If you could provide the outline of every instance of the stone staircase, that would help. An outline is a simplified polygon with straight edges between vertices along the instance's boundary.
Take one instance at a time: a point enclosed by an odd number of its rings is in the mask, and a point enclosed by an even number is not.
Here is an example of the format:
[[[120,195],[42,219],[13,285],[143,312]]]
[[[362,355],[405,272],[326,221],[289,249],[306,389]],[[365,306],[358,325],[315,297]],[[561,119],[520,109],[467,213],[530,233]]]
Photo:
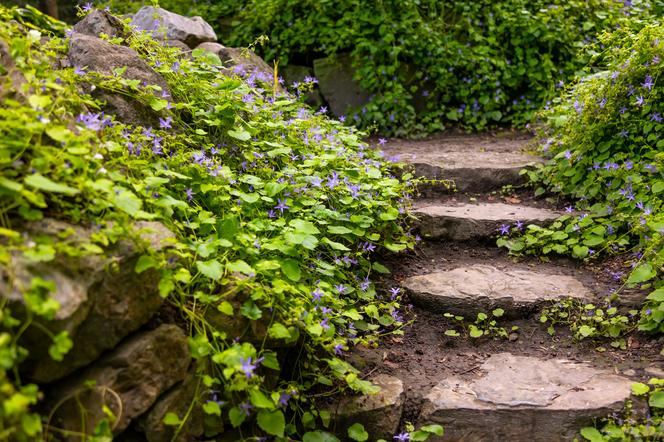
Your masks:
[[[417,228],[425,243],[415,255],[392,264],[395,281],[409,296],[417,316],[414,324],[406,329],[403,337],[397,337],[375,349],[359,349],[350,358],[366,368],[384,389],[377,399],[355,398],[342,408],[352,410],[388,441],[401,429],[394,422],[412,422],[419,426],[434,423],[444,425],[445,435],[428,439],[435,441],[493,442],[570,441],[577,437],[580,428],[623,407],[630,394],[631,379],[618,370],[612,360],[590,349],[583,352],[558,338],[548,336],[532,314],[549,301],[570,297],[592,302],[601,300],[603,283],[571,261],[515,263],[490,243],[502,225],[548,224],[562,213],[546,207],[499,202],[497,197],[487,198],[486,193],[522,183],[521,169],[537,163],[538,159],[523,152],[529,140],[519,137],[463,136],[440,136],[422,141],[392,140],[382,147],[386,154],[412,164],[417,175],[433,179],[453,179],[459,192],[452,196],[442,188],[426,186],[426,198],[416,201]],[[503,319],[517,321],[521,328],[508,339],[473,340],[469,338],[445,336],[442,313],[449,312],[473,321],[479,312],[489,312],[499,307],[505,311]]]

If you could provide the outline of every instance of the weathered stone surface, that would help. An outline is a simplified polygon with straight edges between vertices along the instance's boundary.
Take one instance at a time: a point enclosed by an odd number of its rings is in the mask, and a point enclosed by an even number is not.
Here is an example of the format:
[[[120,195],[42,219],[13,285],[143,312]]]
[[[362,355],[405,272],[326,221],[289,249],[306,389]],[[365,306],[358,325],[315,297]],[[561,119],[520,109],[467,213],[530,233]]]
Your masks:
[[[513,224],[519,220],[526,225],[531,224],[545,224],[553,221],[563,214],[561,213],[546,209],[524,206],[510,205],[502,203],[454,204],[444,204],[421,202],[416,204],[414,214],[420,219],[417,223],[422,235],[431,238],[439,238],[460,241],[495,235],[502,224]]]
[[[160,87],[162,91],[169,91],[164,79],[157,73],[131,48],[115,45],[96,37],[78,33],[74,33],[71,38],[69,52],[69,58],[72,65],[80,68],[87,67],[89,71],[93,71],[112,76],[114,69],[126,67],[123,78],[134,80],[140,80],[142,85],[155,85]],[[158,124],[158,114],[149,107],[129,98],[119,95],[98,90],[94,92],[102,99],[107,102],[106,111],[115,115],[121,121],[126,123],[147,126]]]
[[[110,37],[125,37],[124,25],[119,18],[101,9],[94,9],[73,27],[74,32],[91,36],[99,37],[101,34],[105,34]]]
[[[264,60],[249,49],[235,48],[226,47],[218,43],[202,43],[196,48],[205,50],[215,54],[219,57],[225,67],[232,69],[233,73],[252,80],[258,80],[270,85],[271,88],[274,83],[274,70]],[[277,85],[278,91],[284,91],[281,86]]]
[[[319,82],[319,89],[325,100],[328,104],[331,112],[338,117],[346,114],[351,107],[358,107],[363,105],[368,102],[370,96],[366,91],[362,90],[356,80],[353,79],[354,71],[350,54],[340,54],[333,58],[331,57],[314,60],[314,73]]]
[[[190,372],[182,383],[178,384],[161,396],[148,412],[141,417],[137,426],[144,435],[148,442],[188,442],[194,440],[203,435],[205,414],[202,409],[202,405],[199,400],[200,392],[205,389],[198,384],[202,381],[194,372]],[[174,413],[181,419],[186,421],[176,436],[173,432],[177,427],[165,425],[163,420],[168,412]]]
[[[573,440],[580,428],[592,423],[592,419],[602,417],[621,409],[630,395],[630,380],[583,364],[562,360],[545,360],[506,353],[501,353],[490,356],[481,367],[483,374],[472,380],[449,378],[436,385],[427,397],[418,424],[437,423],[445,427],[445,436],[431,438],[432,441],[484,442],[488,441],[533,442],[560,442]]]
[[[331,410],[337,433],[342,437],[346,437],[348,427],[355,423],[361,423],[372,438],[377,439],[381,438],[390,439],[397,431],[403,410],[405,395],[403,383],[400,379],[384,374],[380,374],[370,379],[373,383],[381,388],[380,393],[373,395],[359,396],[348,398],[344,398],[337,404],[336,408]]]
[[[405,280],[403,284],[413,302],[433,310],[464,315],[486,312],[499,307],[504,309],[507,315],[530,312],[547,301],[570,297],[585,300],[592,299],[592,293],[578,279],[564,275],[554,275],[524,270],[503,271],[489,265],[474,265],[467,267],[462,267],[449,271],[433,273],[411,277]]]
[[[154,330],[140,333],[130,338],[109,354],[105,356],[86,369],[50,389],[47,394],[47,401],[50,407],[55,408],[54,423],[58,428],[90,434],[96,423],[105,417],[102,407],[107,406],[116,415],[116,420],[112,426],[114,433],[122,432],[133,420],[147,411],[162,393],[185,378],[190,362],[190,356],[186,336],[183,331],[174,325],[163,325]],[[86,415],[81,417],[79,403],[86,409]],[[88,381],[94,381],[94,387],[85,386]]]
[[[199,16],[191,17],[185,17],[163,9],[150,6],[144,6],[132,17],[132,24],[139,29],[149,31],[154,31],[155,37],[171,40],[178,40],[183,42],[192,48],[203,42],[213,42],[217,40],[214,30],[208,23]],[[161,29],[162,27],[166,28],[162,33]]]
[[[30,263],[17,257],[2,271],[0,281],[0,297],[8,299],[13,312],[20,316],[25,310],[22,292],[36,276],[55,283],[56,289],[49,295],[61,305],[53,320],[35,319],[41,326],[55,334],[66,330],[73,342],[73,347],[65,356],[63,361],[53,361],[47,353],[51,342],[40,327],[34,326],[27,329],[20,343],[30,350],[30,355],[21,368],[27,379],[41,383],[54,381],[95,360],[105,351],[114,347],[126,336],[147,322],[161,306],[163,301],[158,292],[159,273],[153,268],[139,274],[135,273],[134,268],[140,253],[133,242],[123,241],[108,250],[104,257],[94,255],[79,259],[69,259],[58,257],[53,263]],[[28,235],[57,237],[75,244],[89,237],[93,231],[81,227],[49,219],[27,225]],[[173,234],[161,224],[154,222],[140,222],[133,227],[138,230],[144,229],[140,236],[157,251],[167,247]],[[66,231],[74,232],[66,239],[58,235]]]
[[[21,88],[27,81],[21,71],[17,67],[11,55],[8,44],[4,41],[0,39],[0,100],[2,100],[8,96],[24,98]]]
[[[400,160],[412,164],[416,175],[432,179],[454,180],[457,190],[465,192],[485,192],[499,189],[508,184],[518,185],[524,182],[524,177],[520,175],[519,171],[536,164],[542,160],[524,152],[530,142],[529,138],[523,136],[511,137],[494,137],[482,135],[441,135],[423,140],[407,140],[393,139],[381,147],[389,156],[398,156]]]

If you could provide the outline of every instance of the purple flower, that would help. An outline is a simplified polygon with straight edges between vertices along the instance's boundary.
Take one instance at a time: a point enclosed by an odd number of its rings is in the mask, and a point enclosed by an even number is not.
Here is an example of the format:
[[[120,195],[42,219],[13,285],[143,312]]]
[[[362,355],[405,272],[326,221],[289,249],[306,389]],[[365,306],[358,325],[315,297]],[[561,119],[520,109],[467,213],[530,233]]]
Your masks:
[[[369,278],[365,278],[360,285],[360,289],[364,292],[366,292],[370,286],[371,282],[367,279]]]
[[[510,230],[510,226],[506,224],[504,224],[498,229],[501,235],[504,235],[509,234]]]
[[[164,129],[169,128],[171,128],[172,119],[170,116],[165,119],[161,118],[159,118],[159,120],[160,128]]]
[[[524,226],[524,223],[520,221],[517,221],[515,224],[515,228],[519,230],[522,230]]]
[[[627,138],[629,136],[629,132],[627,130],[623,129],[620,133],[620,134],[622,137]]]
[[[571,206],[567,206],[566,208],[565,206],[565,211],[568,213],[572,213],[574,210],[575,209]]]
[[[647,75],[646,74],[645,81],[642,85],[643,87],[649,90],[651,90],[654,85],[652,77],[653,76]]]
[[[381,145],[381,146],[386,144],[387,142],[388,141],[384,138],[379,138],[378,140],[378,144]]]
[[[327,185],[329,188],[333,188],[337,186],[339,182],[338,177],[338,175],[336,171],[333,171],[331,177],[328,177],[327,181]]]
[[[289,394],[284,392],[282,393],[281,393],[278,401],[281,406],[287,406],[289,400],[292,396]]]
[[[290,207],[286,205],[286,201],[284,200],[278,199],[278,205],[275,206],[274,209],[280,210],[281,214],[283,215],[284,210],[286,210],[290,208]]]
[[[638,96],[635,103],[636,105],[641,106],[644,104],[644,97],[642,96]]]
[[[339,356],[343,354],[343,346],[342,344],[338,344],[334,346],[334,349],[335,355]]]
[[[410,437],[409,433],[405,432],[403,432],[399,434],[394,436],[393,439],[397,441],[405,442],[410,441]]]
[[[185,190],[186,196],[188,201],[192,201],[195,194],[195,192],[193,192],[192,188],[188,188]]]
[[[569,160],[570,159],[572,158],[572,153],[568,150],[566,150],[564,154],[564,157]]]
[[[330,327],[329,322],[329,318],[324,318],[320,323],[320,324],[323,329],[328,330]]]
[[[88,2],[83,5],[82,10],[84,12],[88,12],[92,10],[93,8],[93,4],[90,2]]]
[[[86,67],[82,68],[77,66],[75,66],[74,70],[74,74],[79,75],[81,76],[86,75],[85,68]]]
[[[346,287],[342,284],[340,284],[333,287],[337,290],[337,291],[339,294],[343,294],[346,291]]]
[[[655,112],[653,112],[650,117],[650,119],[651,121],[660,122],[662,121],[662,117],[659,113]]]
[[[393,287],[389,290],[391,294],[391,300],[393,300],[397,297],[401,290],[401,288],[397,287]]]
[[[250,403],[246,402],[241,404],[240,403],[239,408],[248,416],[249,416],[253,407]]]
[[[241,365],[241,369],[245,374],[248,379],[249,379],[254,375],[254,371],[263,360],[264,358],[260,358],[256,360],[254,364],[252,364],[252,356],[245,359],[241,357],[240,360]]]
[[[314,302],[318,302],[324,294],[320,289],[321,288],[316,288],[311,294]]]

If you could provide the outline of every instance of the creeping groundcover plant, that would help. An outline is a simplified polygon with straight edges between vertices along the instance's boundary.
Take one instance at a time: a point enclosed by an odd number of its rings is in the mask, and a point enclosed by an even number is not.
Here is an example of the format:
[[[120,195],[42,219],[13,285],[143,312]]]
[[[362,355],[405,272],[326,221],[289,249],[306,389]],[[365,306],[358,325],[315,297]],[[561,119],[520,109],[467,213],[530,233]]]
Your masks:
[[[376,278],[388,269],[372,259],[371,252],[412,249],[415,239],[406,228],[413,184],[409,176],[360,139],[363,135],[307,108],[276,88],[267,76],[240,77],[222,66],[217,56],[195,50],[190,58],[124,25],[123,37],[107,38],[109,42],[131,47],[166,80],[167,88],[126,79],[122,68],[106,76],[85,67],[57,63],[67,55],[70,34],[59,24],[33,12],[30,19],[24,10],[0,8],[0,44],[5,43],[19,71],[2,77],[0,116],[0,172],[1,224],[0,261],[4,266],[17,257],[34,264],[104,254],[107,247],[131,234],[133,224],[145,220],[162,222],[174,235],[171,246],[159,251],[146,248],[134,271],[159,270],[159,292],[177,309],[190,334],[189,344],[201,376],[200,405],[218,428],[241,427],[243,437],[266,435],[309,440],[334,440],[321,429],[329,423],[330,414],[318,408],[315,399],[345,389],[368,394],[376,388],[342,357],[354,344],[371,342],[383,333],[398,332],[403,323],[400,295],[375,285]],[[21,382],[18,368],[26,356],[17,339],[33,320],[53,317],[59,304],[48,296],[53,283],[35,278],[23,294],[28,313],[20,318],[2,304],[0,344],[0,433],[12,440],[33,440],[43,434],[43,421],[29,410],[39,399],[38,387]],[[134,99],[155,111],[154,124],[126,125],[102,110],[102,103],[90,94],[101,91]],[[48,217],[94,228],[90,239],[40,237],[27,242],[21,232],[23,224]],[[236,334],[213,327],[207,319],[206,310],[258,324]],[[51,358],[61,360],[72,345],[66,333],[52,337]],[[166,419],[176,433],[185,416],[170,415]],[[412,434],[419,440],[441,429],[432,427]],[[251,334],[263,326],[265,334]]]
[[[576,200],[576,204],[568,206],[567,213],[549,228],[530,226],[523,232],[516,229],[508,230],[498,243],[515,252],[570,254],[578,258],[590,258],[612,253],[631,252],[632,270],[623,276],[626,287],[639,286],[649,291],[640,314],[639,329],[646,332],[664,332],[664,287],[661,271],[664,265],[664,138],[664,26],[652,24],[637,32],[624,29],[603,36],[597,49],[598,64],[603,64],[605,69],[583,79],[566,93],[553,109],[543,115],[546,123],[541,132],[542,139],[541,152],[551,158],[547,164],[530,173],[530,177],[542,185],[535,193],[542,194],[548,189]]]

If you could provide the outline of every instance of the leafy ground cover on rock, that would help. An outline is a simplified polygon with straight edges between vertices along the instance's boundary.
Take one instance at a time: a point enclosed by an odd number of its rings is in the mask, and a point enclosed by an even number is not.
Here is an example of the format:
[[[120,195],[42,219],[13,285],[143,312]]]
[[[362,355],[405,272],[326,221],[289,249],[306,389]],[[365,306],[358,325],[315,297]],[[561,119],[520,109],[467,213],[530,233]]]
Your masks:
[[[217,56],[198,50],[189,57],[125,26],[123,36],[107,37],[108,42],[133,48],[166,82],[161,86],[123,78],[124,67],[105,75],[83,66],[63,63],[72,37],[56,22],[46,21],[51,29],[40,28],[15,9],[0,8],[0,38],[17,69],[4,69],[0,115],[0,193],[2,212],[0,259],[4,266],[17,257],[31,263],[48,263],[60,259],[103,255],[107,247],[128,235],[137,221],[160,221],[176,235],[171,247],[158,251],[145,246],[134,271],[159,270],[159,293],[178,309],[188,330],[191,354],[198,360],[204,386],[201,404],[214,423],[244,428],[244,438],[253,434],[294,435],[327,425],[330,414],[316,409],[315,398],[345,388],[366,393],[375,388],[340,356],[356,343],[372,341],[382,333],[398,332],[403,323],[399,294],[376,286],[373,280],[387,269],[370,258],[371,251],[411,249],[416,239],[404,228],[413,183],[376,150],[361,141],[359,133],[309,109],[274,87],[272,79],[253,75],[245,79],[222,67]],[[20,318],[4,304],[0,340],[2,400],[0,431],[12,440],[33,440],[44,432],[41,418],[29,411],[41,397],[35,384],[21,382],[20,365],[26,354],[19,340],[26,327],[56,315],[58,302],[49,297],[54,283],[35,277],[23,291],[28,315]],[[24,224],[47,216],[95,228],[91,239],[41,237],[27,242],[20,231]],[[99,93],[126,96],[154,114],[155,125],[124,123],[104,111]],[[51,358],[61,361],[72,344],[65,332],[52,337]],[[214,312],[226,325],[233,318],[246,325],[236,329],[210,324]],[[172,415],[167,420],[176,432],[183,417]],[[323,432],[314,432],[306,440],[328,440]],[[100,438],[109,429],[108,423],[97,427]]]

